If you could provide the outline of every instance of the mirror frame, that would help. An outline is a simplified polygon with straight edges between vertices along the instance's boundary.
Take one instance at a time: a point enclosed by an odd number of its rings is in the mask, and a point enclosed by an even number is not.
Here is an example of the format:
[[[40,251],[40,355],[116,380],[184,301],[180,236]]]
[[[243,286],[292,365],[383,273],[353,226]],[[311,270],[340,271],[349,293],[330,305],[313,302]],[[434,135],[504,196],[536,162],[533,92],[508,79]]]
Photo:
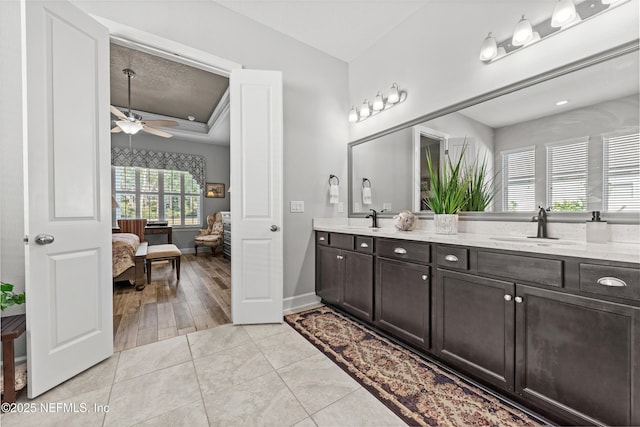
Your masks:
[[[468,99],[451,105],[349,143],[348,148],[348,218],[363,218],[368,214],[364,212],[353,212],[353,156],[352,151],[353,147],[406,128],[418,125],[424,125],[425,122],[504,95],[595,65],[640,50],[639,39],[635,40],[567,64],[503,87]],[[507,221],[530,222],[533,214],[529,212],[462,212],[458,215],[460,220],[485,221]],[[584,222],[591,218],[591,212],[553,212],[549,217],[549,222],[560,222],[575,223]],[[640,212],[604,212],[603,216],[609,223],[624,224],[640,224]],[[433,212],[413,212],[421,219],[429,219],[433,217]],[[378,218],[391,218],[397,212],[380,212]],[[413,186],[413,182],[406,184]]]

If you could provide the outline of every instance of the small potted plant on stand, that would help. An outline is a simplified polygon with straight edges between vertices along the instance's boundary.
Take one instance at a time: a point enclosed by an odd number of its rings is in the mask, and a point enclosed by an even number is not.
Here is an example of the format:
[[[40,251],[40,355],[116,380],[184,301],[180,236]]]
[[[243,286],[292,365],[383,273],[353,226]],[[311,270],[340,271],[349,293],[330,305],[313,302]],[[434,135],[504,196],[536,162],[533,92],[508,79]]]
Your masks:
[[[14,286],[8,283],[0,282],[0,292],[1,290],[0,299],[0,308],[2,312],[7,308],[17,304],[23,304],[25,301],[25,293],[15,294],[13,291]]]
[[[469,178],[464,174],[463,167],[463,157],[466,146],[463,148],[459,157],[454,164],[449,156],[446,154],[440,173],[435,170],[431,156],[429,151],[427,151],[427,164],[431,181],[431,189],[426,198],[426,203],[429,209],[433,211],[434,215],[435,231],[438,234],[457,234],[458,226],[458,212],[466,207],[468,194],[467,194]]]

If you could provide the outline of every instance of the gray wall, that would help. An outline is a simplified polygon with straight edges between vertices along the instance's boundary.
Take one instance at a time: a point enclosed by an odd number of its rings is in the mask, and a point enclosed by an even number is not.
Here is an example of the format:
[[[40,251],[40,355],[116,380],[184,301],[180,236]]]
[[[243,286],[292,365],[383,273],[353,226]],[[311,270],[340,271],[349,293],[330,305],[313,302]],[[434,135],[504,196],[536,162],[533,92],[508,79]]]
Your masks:
[[[225,183],[225,198],[207,198],[203,196],[202,223],[199,227],[173,227],[173,240],[176,245],[187,252],[192,251],[194,247],[194,238],[198,233],[198,229],[206,227],[206,215],[219,211],[226,211],[230,210],[229,183],[230,169],[229,146],[223,146],[182,140],[175,137],[169,138],[162,138],[141,132],[132,136],[132,148],[199,155],[205,156],[207,173],[206,182],[219,183]],[[119,134],[113,134],[111,138],[113,146],[129,147],[129,139],[127,135]],[[163,234],[158,236],[147,236],[150,244],[166,243],[166,238]]]

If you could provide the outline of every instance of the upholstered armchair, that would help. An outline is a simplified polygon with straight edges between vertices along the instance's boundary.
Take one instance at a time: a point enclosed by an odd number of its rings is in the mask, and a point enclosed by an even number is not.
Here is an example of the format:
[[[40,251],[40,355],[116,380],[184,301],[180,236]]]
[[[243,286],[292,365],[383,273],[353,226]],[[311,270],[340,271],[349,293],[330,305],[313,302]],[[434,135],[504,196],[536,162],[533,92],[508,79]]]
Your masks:
[[[222,213],[217,212],[208,216],[207,219],[208,229],[200,229],[200,234],[195,239],[195,251],[197,256],[198,246],[206,246],[211,247],[212,254],[215,253],[215,249],[223,244],[223,230]]]

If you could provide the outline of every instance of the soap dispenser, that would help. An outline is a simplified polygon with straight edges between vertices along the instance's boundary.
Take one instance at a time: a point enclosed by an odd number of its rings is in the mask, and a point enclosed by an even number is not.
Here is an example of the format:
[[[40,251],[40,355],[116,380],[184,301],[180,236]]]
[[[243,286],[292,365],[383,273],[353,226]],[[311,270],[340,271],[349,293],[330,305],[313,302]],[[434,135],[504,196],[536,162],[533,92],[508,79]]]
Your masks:
[[[599,211],[592,211],[592,219],[586,223],[586,238],[587,242],[594,243],[606,243],[609,239],[607,224],[607,222],[601,220],[600,213]]]

